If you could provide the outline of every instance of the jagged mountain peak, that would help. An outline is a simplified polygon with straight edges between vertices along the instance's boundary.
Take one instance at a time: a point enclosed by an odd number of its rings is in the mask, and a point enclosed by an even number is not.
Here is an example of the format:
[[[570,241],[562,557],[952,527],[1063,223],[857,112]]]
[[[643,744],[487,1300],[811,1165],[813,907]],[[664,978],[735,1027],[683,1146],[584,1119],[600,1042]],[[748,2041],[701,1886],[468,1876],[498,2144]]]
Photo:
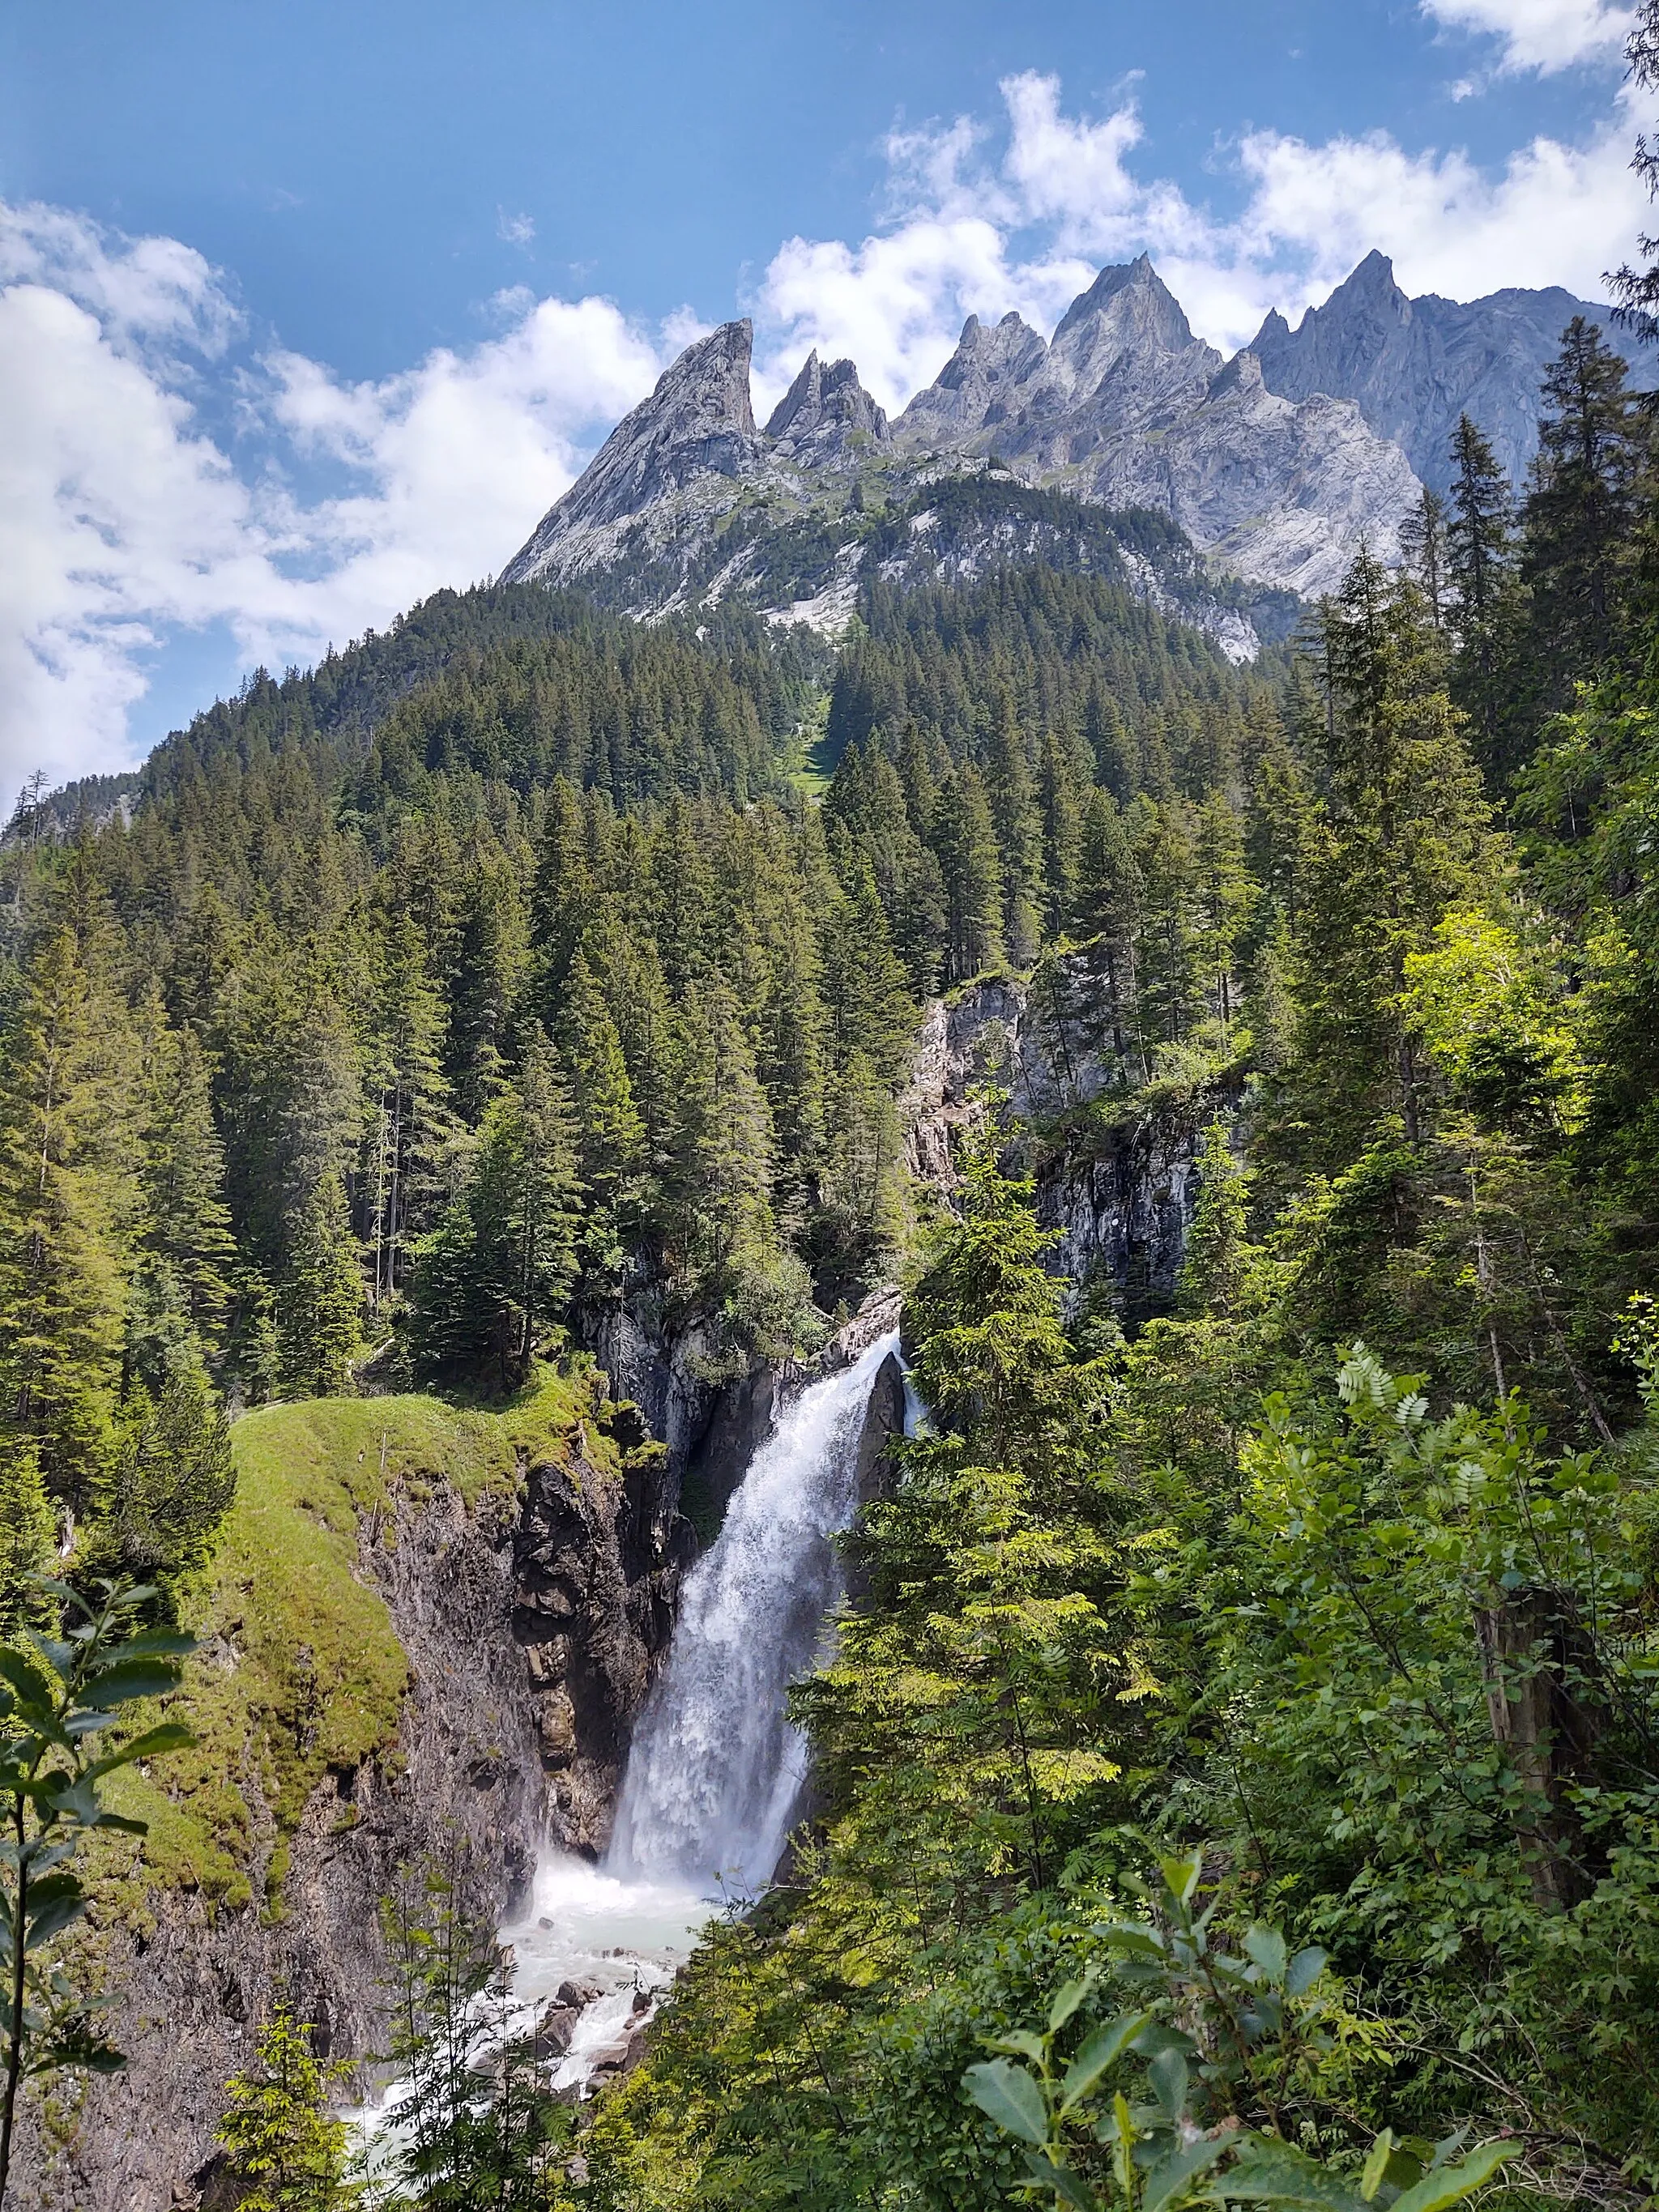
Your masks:
[[[727,323],[686,348],[661,375],[652,393],[623,419],[576,483],[551,507],[531,538],[503,571],[503,581],[525,581],[550,570],[556,549],[624,521],[702,477],[742,477],[760,465],[763,448],[754,422],[750,383],[753,325],[745,319]]]
[[[1354,401],[1374,431],[1401,444],[1422,482],[1444,492],[1450,481],[1449,441],[1460,416],[1467,411],[1485,430],[1513,482],[1520,483],[1535,447],[1540,380],[1559,349],[1565,325],[1577,312],[1601,321],[1611,343],[1626,352],[1638,384],[1651,381],[1653,371],[1632,343],[1608,325],[1607,312],[1558,289],[1505,290],[1470,302],[1405,294],[1388,256],[1373,251],[1320,307],[1310,308],[1294,330],[1276,313],[1267,316],[1254,342],[1269,390],[1297,401],[1319,393]]]
[[[886,415],[861,384],[854,362],[845,357],[824,365],[814,348],[767,423],[765,435],[775,443],[780,458],[813,466],[844,453],[854,432],[881,443],[890,436]]]

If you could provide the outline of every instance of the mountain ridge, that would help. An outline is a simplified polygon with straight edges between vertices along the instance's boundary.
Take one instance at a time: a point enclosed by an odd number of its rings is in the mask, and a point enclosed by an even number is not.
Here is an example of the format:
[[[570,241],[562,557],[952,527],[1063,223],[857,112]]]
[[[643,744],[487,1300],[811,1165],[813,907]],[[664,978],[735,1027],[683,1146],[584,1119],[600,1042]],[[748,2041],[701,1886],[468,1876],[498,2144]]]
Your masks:
[[[1228,359],[1199,336],[1147,255],[1103,268],[1045,337],[1013,312],[990,325],[971,314],[939,373],[890,421],[845,357],[827,363],[812,349],[763,428],[757,426],[750,389],[752,325],[735,319],[685,349],[502,571],[505,580],[580,584],[647,618],[741,594],[773,617],[836,630],[850,619],[864,568],[863,517],[872,508],[910,519],[915,542],[882,572],[902,581],[962,573],[1024,553],[1021,532],[1006,516],[929,567],[927,489],[952,475],[1036,489],[1107,513],[1158,512],[1175,524],[1192,550],[1169,576],[1140,572],[1150,594],[1250,653],[1258,633],[1237,618],[1236,592],[1205,601],[1194,575],[1310,598],[1334,589],[1362,546],[1396,560],[1401,525],[1426,485],[1444,489],[1446,442],[1460,413],[1474,414],[1518,480],[1534,442],[1539,377],[1571,313],[1601,312],[1558,288],[1501,291],[1469,304],[1404,295],[1387,257],[1374,252],[1294,329],[1275,309],[1251,343]],[[1079,518],[1066,544],[1048,517],[1046,557],[1086,567],[1099,533]]]

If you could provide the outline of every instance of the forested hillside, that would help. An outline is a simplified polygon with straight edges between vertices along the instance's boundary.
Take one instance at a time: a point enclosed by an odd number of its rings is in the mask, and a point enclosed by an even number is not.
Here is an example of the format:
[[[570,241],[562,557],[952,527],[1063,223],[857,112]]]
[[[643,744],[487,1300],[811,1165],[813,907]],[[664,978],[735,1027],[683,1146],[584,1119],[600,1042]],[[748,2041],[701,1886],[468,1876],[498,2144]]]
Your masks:
[[[1616,355],[1577,323],[1542,394],[1541,459],[1528,487],[1505,485],[1477,424],[1459,427],[1450,500],[1426,496],[1404,572],[1362,557],[1297,644],[1242,670],[1112,580],[1029,567],[907,592],[872,580],[843,647],[747,618],[647,628],[530,586],[443,596],[306,675],[257,678],[156,753],[132,807],[59,833],[29,804],[0,854],[0,1631],[15,1640],[125,1576],[150,1627],[190,1620],[236,1490],[227,1415],[277,1400],[420,1388],[496,1402],[566,1354],[581,1314],[632,1298],[713,1322],[722,1352],[798,1353],[872,1285],[902,1274],[915,1378],[932,1419],[850,1541],[860,1601],[799,1702],[818,1753],[817,1814],[783,1882],[698,1951],[639,2071],[599,2102],[575,2165],[408,2202],[649,2207],[995,2207],[1023,2187],[1067,2204],[1449,2204],[1495,2171],[1498,2202],[1638,2205],[1659,2189],[1659,1864],[1654,1466],[1659,756],[1659,463]],[[910,1182],[899,1108],[923,1000],[991,974],[1018,977],[1106,1075],[1049,1120],[988,1099],[954,1207]],[[1127,1328],[1121,1284],[1057,1281],[1022,1177],[1035,1164],[1176,1111],[1210,1131],[1174,1310]]]

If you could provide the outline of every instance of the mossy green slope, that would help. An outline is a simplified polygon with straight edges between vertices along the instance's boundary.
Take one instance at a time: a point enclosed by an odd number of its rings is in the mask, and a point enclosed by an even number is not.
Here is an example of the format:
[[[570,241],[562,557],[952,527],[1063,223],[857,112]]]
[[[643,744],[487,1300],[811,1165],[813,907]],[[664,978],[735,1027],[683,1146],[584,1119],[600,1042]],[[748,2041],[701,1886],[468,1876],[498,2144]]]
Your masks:
[[[111,1875],[122,1887],[181,1888],[234,1908],[250,1901],[259,1850],[250,1796],[257,1789],[276,1827],[264,1885],[270,1908],[278,1910],[289,1839],[311,1795],[327,1771],[398,1757],[396,1737],[410,1672],[385,1601],[357,1572],[359,1524],[400,1493],[417,1498],[444,1483],[471,1504],[491,1488],[510,1492],[524,1460],[567,1454],[580,1432],[586,1455],[604,1466],[615,1449],[596,1424],[603,1379],[581,1368],[568,1375],[548,1374],[498,1413],[459,1408],[428,1395],[309,1401],[270,1407],[245,1416],[232,1432],[240,1483],[213,1566],[187,1607],[187,1623],[202,1642],[171,1711],[196,1730],[195,1747],[125,1778],[111,1794],[123,1812],[149,1821],[147,1844]]]

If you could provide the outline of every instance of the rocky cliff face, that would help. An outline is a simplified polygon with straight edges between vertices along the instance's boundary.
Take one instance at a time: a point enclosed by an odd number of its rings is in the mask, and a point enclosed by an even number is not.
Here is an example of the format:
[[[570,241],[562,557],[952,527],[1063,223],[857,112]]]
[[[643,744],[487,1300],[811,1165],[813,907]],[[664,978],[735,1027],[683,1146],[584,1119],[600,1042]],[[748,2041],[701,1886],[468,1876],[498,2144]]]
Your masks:
[[[592,1449],[585,1431],[569,1453],[522,1462],[514,1491],[485,1490],[470,1508],[439,1471],[400,1486],[359,1525],[356,1576],[383,1596],[410,1672],[395,1740],[360,1764],[329,1771],[288,1834],[281,1832],[257,1745],[250,1741],[238,1784],[252,1815],[252,1901],[236,1909],[182,1887],[149,1892],[136,1926],[128,1906],[92,1936],[97,1967],[114,1997],[108,2030],[130,2062],[125,2073],[87,2083],[70,2108],[27,2112],[17,2201],[47,2212],[166,2212],[213,2191],[216,2124],[225,2081],[252,2057],[253,2030],[282,1995],[314,2026],[322,2052],[356,2059],[384,2048],[386,2026],[379,1908],[404,1868],[431,1859],[453,1868],[464,1903],[477,1917],[498,1921],[524,1896],[545,1838],[590,1851],[604,1843],[631,1723],[668,1639],[690,1533],[662,1498],[666,1462],[630,1407],[596,1414],[610,1448]],[[209,1646],[207,1668],[234,1668],[235,1650]]]
[[[1374,253],[1293,331],[1277,312],[1231,362],[1199,338],[1147,258],[1103,270],[1047,339],[1012,313],[990,326],[970,316],[940,374],[890,425],[849,362],[809,357],[762,433],[756,430],[749,393],[750,325],[733,322],[686,349],[503,572],[509,580],[587,580],[640,615],[677,611],[741,592],[776,618],[843,629],[868,566],[870,526],[847,516],[848,485],[860,486],[860,509],[902,514],[920,535],[902,560],[884,554],[881,573],[901,586],[959,574],[962,563],[1037,558],[1084,568],[1097,562],[1086,527],[1054,527],[987,526],[972,546],[929,551],[930,485],[969,478],[999,456],[1019,481],[1110,512],[1148,507],[1173,519],[1205,562],[1260,586],[1313,596],[1337,584],[1363,542],[1391,560],[1400,523],[1425,483],[1445,488],[1447,440],[1463,410],[1480,422],[1517,483],[1534,447],[1539,381],[1572,313],[1587,313],[1632,355],[1601,310],[1558,289],[1504,291],[1470,303],[1405,296],[1386,258]],[[1208,628],[1235,659],[1253,653],[1265,629],[1237,605],[1204,605],[1183,580],[1136,570],[1125,571],[1159,610]],[[1654,364],[1636,362],[1636,382],[1655,381]]]
[[[1252,345],[1270,391],[1297,401],[1318,392],[1353,400],[1377,434],[1399,444],[1421,481],[1443,494],[1449,487],[1449,441],[1465,411],[1486,432],[1512,482],[1520,486],[1536,447],[1540,381],[1570,319],[1582,313],[1631,362],[1637,384],[1651,384],[1655,368],[1633,339],[1613,325],[1610,308],[1577,299],[1561,288],[1506,289],[1464,304],[1432,295],[1410,299],[1395,282],[1391,260],[1374,251],[1321,307],[1309,309],[1294,331],[1276,311],[1267,317]]]
[[[1356,405],[1319,396],[1292,404],[1266,389],[1255,357],[1243,353],[1229,363],[1195,335],[1146,256],[1103,271],[1065,314],[1049,346],[1014,317],[988,335],[973,319],[935,386],[916,397],[895,426],[898,439],[995,451],[1048,481],[1066,485],[1109,507],[1148,507],[1170,515],[1198,547],[1247,578],[1310,595],[1334,588],[1364,540],[1386,559],[1396,552],[1398,525],[1419,489],[1404,454],[1371,429]]]
[[[858,463],[866,450],[891,441],[887,416],[861,385],[854,362],[843,358],[824,367],[814,349],[765,427],[779,458],[807,467],[833,467]]]
[[[752,325],[744,319],[728,324],[685,349],[659,380],[651,396],[623,419],[578,482],[551,508],[530,540],[503,571],[503,581],[525,581],[539,575],[560,582],[614,557],[623,543],[623,526],[672,504],[675,495],[701,486],[740,480],[757,471],[764,453],[753,418],[750,386]]]
[[[1079,955],[1063,966],[1054,998],[1059,1017],[1038,1015],[1026,986],[1010,980],[988,980],[925,1009],[911,1085],[901,1099],[910,1170],[948,1200],[958,1184],[951,1152],[964,1127],[984,1111],[974,1095],[988,1085],[1003,1090],[1024,1132],[1011,1148],[1012,1160],[1035,1176],[1038,1221],[1057,1235],[1045,1265],[1068,1282],[1067,1308],[1103,1290],[1130,1325],[1170,1310],[1201,1181],[1197,1166],[1204,1132],[1218,1114],[1232,1115],[1241,1103],[1237,1095],[1200,1088],[1188,1096],[1160,1091],[1138,1099],[1128,1091],[1127,1072],[1091,1042],[1083,1014],[1088,994]],[[1119,1110],[1090,1115],[1078,1112],[1116,1093]]]

